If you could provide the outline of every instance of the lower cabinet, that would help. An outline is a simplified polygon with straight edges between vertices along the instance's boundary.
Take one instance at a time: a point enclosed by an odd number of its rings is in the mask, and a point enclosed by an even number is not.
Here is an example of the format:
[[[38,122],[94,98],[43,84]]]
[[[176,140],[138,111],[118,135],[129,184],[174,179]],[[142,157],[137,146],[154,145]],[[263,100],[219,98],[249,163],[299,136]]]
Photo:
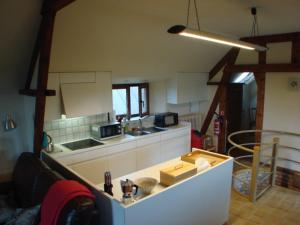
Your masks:
[[[139,170],[152,166],[161,162],[161,144],[159,143],[156,143],[148,145],[139,147],[138,149],[137,147],[137,170]]]
[[[111,172],[112,178],[116,178],[133,172],[136,171],[137,166],[136,164],[137,158],[136,153],[136,149],[132,150],[114,154],[106,157],[108,165],[109,171]]]
[[[162,141],[161,146],[163,146],[161,149],[161,153],[162,161],[164,161],[172,159],[180,156],[190,151],[189,150],[187,147],[188,145],[188,140],[185,135],[181,137],[179,137],[166,140]]]
[[[105,148],[99,149],[99,151],[85,152],[84,154],[76,155],[73,157],[67,157],[60,162],[67,164],[73,170],[86,179],[95,184],[104,183],[104,171],[110,171],[113,179],[154,165],[164,161],[178,157],[190,151],[190,129],[181,129],[181,130],[163,134],[160,136],[151,136],[139,140]],[[80,157],[83,161],[80,161]]]

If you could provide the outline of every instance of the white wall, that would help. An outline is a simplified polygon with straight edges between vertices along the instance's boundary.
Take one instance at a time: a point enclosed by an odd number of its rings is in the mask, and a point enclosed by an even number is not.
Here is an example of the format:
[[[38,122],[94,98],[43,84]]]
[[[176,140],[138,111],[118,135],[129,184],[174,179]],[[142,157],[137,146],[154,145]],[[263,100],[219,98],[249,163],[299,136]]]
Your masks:
[[[150,112],[151,114],[156,113],[166,112],[167,111],[166,92],[166,87],[165,80],[159,80],[161,81],[157,81],[151,82],[149,84],[150,102]]]
[[[285,131],[292,132],[300,134],[300,89],[293,90],[288,87],[288,82],[290,78],[299,78],[300,73],[267,73],[266,78],[265,101],[264,115],[264,119],[263,128],[267,129]],[[284,144],[291,145],[295,147],[300,148],[300,137],[295,138],[281,137],[281,143]],[[281,155],[290,159],[298,160],[300,163],[300,152],[293,151],[289,151],[285,150]],[[285,161],[281,161],[280,164],[281,166],[291,168],[300,171],[299,164],[292,163]]]
[[[24,88],[25,81],[33,47],[35,41],[40,19],[40,10],[42,1],[38,0],[30,0],[26,1],[10,0],[10,1],[1,1],[0,12],[1,39],[0,44],[0,118],[0,176],[12,171],[15,161],[22,151],[33,151],[33,124],[34,98],[30,97],[26,97],[18,94],[19,89]],[[11,113],[17,124],[17,129],[6,132],[3,128],[3,123],[6,113]]]

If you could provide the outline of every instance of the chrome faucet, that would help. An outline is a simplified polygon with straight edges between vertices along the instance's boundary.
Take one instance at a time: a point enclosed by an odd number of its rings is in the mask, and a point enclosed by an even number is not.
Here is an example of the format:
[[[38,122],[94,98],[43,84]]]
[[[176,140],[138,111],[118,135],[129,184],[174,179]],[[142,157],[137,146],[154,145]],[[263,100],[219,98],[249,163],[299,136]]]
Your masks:
[[[148,115],[145,116],[140,118],[139,120],[139,124],[138,129],[140,130],[144,129],[143,128],[142,120],[147,118],[150,116]]]
[[[139,124],[138,129],[141,130],[142,130],[143,126],[142,123],[142,119],[140,117],[139,122]]]

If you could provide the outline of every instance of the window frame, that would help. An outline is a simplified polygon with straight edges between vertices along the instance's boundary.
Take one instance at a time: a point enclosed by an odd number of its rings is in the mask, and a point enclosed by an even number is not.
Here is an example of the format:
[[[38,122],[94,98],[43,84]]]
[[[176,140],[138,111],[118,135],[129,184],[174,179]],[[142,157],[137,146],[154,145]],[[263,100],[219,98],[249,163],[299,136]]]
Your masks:
[[[129,118],[136,117],[141,115],[142,117],[148,115],[149,115],[150,110],[149,97],[149,83],[130,83],[126,84],[113,84],[112,86],[112,90],[117,89],[126,89],[126,99],[127,103],[126,107],[127,111],[127,114],[119,114],[115,116],[118,116],[124,117],[128,115],[129,115]],[[130,94],[130,87],[138,87],[138,98],[139,104],[138,102],[139,108],[139,112],[140,113],[131,115],[131,111]],[[142,89],[145,88],[146,90],[146,97],[147,105],[146,112],[143,113],[142,110],[142,94],[141,89]]]

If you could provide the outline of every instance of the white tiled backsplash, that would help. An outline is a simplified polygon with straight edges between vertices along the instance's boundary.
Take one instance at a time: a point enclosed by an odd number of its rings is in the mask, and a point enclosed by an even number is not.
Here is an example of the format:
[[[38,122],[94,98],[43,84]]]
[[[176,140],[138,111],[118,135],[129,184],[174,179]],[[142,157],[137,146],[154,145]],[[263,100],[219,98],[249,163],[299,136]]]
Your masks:
[[[82,139],[90,137],[90,125],[97,123],[103,122],[107,121],[107,113],[103,114],[82,117],[66,119],[62,119],[54,120],[50,122],[44,122],[44,131],[52,137],[54,144],[56,144],[73,141],[77,139]],[[149,117],[144,119],[142,123],[143,127],[148,127],[153,126],[154,116]],[[139,119],[134,119],[129,122],[129,131],[134,127],[139,127]]]
[[[98,115],[94,115],[90,116],[65,119],[54,120],[50,122],[45,122],[44,127],[44,131],[52,137],[55,144],[60,143],[72,141],[77,139],[81,139],[90,137],[90,125],[96,123],[103,122],[107,121],[107,114],[100,114]]]

